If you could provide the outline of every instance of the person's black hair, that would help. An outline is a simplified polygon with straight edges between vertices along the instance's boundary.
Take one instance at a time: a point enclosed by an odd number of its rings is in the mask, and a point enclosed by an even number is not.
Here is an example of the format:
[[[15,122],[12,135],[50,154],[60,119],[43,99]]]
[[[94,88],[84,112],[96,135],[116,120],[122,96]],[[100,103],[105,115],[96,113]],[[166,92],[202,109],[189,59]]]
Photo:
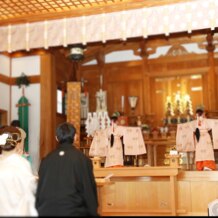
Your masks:
[[[110,146],[113,147],[114,141],[114,136],[115,135],[111,134],[110,139]],[[116,122],[118,121],[118,116],[112,116],[111,119],[111,121],[115,123]]]
[[[59,142],[60,143],[66,143],[64,142],[73,143],[74,141],[74,137],[76,133],[76,129],[73,124],[72,124],[68,122],[64,122],[64,123],[59,124],[57,128],[56,129],[56,135],[57,139]]]
[[[112,116],[111,119],[111,121],[116,122],[118,119],[118,117],[116,116]]]
[[[197,113],[200,117],[204,112],[204,110],[202,109],[197,109],[196,111],[196,115]]]
[[[20,121],[18,120],[12,120],[11,125],[12,126],[16,127],[20,127]]]
[[[196,137],[198,143],[200,139],[200,132],[199,128],[196,128],[195,133],[195,135]],[[201,108],[199,108],[196,110],[196,113],[198,116],[202,116],[204,112],[205,111]]]
[[[112,133],[110,136],[110,147],[113,147],[114,141],[114,135]]]
[[[199,128],[196,128],[195,133],[195,135],[196,137],[198,143],[200,139],[200,132]]]

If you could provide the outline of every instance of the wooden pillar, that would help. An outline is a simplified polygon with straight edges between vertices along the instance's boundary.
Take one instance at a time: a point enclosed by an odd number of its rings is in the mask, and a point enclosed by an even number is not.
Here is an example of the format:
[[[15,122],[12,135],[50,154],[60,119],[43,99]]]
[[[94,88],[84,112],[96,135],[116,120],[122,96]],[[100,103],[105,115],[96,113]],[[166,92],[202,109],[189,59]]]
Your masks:
[[[0,109],[0,127],[2,125],[3,126],[8,124],[7,120],[9,119],[7,119],[8,115],[8,112],[5,110]]]
[[[148,70],[148,56],[146,44],[145,40],[142,40],[140,43],[140,48],[141,50],[140,55],[143,59],[143,64],[142,62],[143,68],[143,76],[142,74],[143,82],[143,110],[144,114],[151,114],[151,103],[150,105],[151,97],[151,93],[150,78]]]
[[[144,113],[147,114],[151,114],[151,87],[150,77],[146,71],[144,71],[145,73],[144,72],[143,82],[144,80],[143,84],[143,88],[144,98],[143,105]],[[144,70],[145,68],[145,63],[144,65]],[[145,60],[144,62],[146,62]]]
[[[202,85],[203,93],[202,91],[203,99],[203,105],[204,105],[206,110],[209,110],[209,105],[208,90],[209,89],[208,82],[208,73],[204,73],[206,74],[202,74]]]
[[[217,82],[217,78],[215,70],[214,52],[215,48],[215,47],[213,44],[213,35],[210,33],[208,33],[207,38],[206,37],[208,43],[206,47],[206,48],[208,52],[208,57],[209,69],[207,78],[208,80],[208,97],[207,95],[208,101],[208,110],[217,110],[217,94],[216,90]]]
[[[81,74],[80,70],[81,66],[81,62],[79,61],[73,61],[72,64],[72,68],[71,75],[68,80],[69,81],[80,81],[81,79]]]
[[[96,57],[99,69],[99,75],[100,73],[99,77],[100,77],[99,79],[100,89],[105,89],[105,85],[107,84],[104,84],[104,80],[105,70],[104,65],[105,67],[105,56],[103,52],[99,52]]]
[[[75,126],[78,138],[77,136],[77,138],[78,140],[74,142],[75,144],[75,146],[80,147],[80,134],[81,120],[80,113],[81,107],[80,103],[81,89],[81,82],[68,82],[67,85],[67,122],[73,123],[72,124]]]
[[[40,125],[40,157],[42,158],[45,156],[52,150],[56,147],[55,133],[56,123],[56,78],[54,70],[53,56],[51,54],[45,53],[40,56],[41,60],[40,59],[41,63],[40,88],[40,97],[41,101],[40,118],[41,116]]]

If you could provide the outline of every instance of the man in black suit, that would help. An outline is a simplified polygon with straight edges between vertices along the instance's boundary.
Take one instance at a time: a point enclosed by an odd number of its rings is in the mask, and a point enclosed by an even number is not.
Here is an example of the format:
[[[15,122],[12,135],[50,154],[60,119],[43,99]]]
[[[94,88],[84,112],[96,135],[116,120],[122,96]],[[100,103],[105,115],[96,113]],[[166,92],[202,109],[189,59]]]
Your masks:
[[[92,161],[73,145],[76,134],[76,128],[71,124],[66,122],[58,126],[56,130],[56,136],[58,143],[58,147],[44,158],[41,162],[39,170],[39,175],[38,186],[36,194],[36,207],[40,216],[98,216],[97,211],[98,206],[97,189],[93,171]]]

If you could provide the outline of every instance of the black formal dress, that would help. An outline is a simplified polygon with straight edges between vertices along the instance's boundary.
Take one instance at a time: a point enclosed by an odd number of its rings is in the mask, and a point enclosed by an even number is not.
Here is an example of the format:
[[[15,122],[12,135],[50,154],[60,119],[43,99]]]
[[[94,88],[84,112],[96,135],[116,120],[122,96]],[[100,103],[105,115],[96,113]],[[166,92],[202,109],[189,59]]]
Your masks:
[[[36,207],[40,216],[98,216],[97,211],[98,206],[97,189],[95,180],[93,172],[93,166],[91,160],[87,157],[79,150],[69,143],[64,143],[59,145],[57,149],[53,151],[44,158],[41,162],[39,170],[39,178],[37,190],[36,195]]]

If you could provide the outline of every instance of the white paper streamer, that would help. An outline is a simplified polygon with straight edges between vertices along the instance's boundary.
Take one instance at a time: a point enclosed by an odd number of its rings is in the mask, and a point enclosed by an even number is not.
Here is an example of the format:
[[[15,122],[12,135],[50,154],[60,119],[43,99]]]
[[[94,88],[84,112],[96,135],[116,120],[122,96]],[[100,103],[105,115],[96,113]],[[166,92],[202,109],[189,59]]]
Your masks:
[[[143,30],[142,34],[144,38],[147,38],[148,32],[147,27],[148,29],[147,25],[148,13],[146,8],[143,8],[142,10],[143,16],[142,23],[143,21],[143,26],[142,30]]]
[[[67,47],[67,27],[66,29],[67,25],[67,21],[65,17],[63,20],[63,46],[66,47]]]
[[[82,44],[85,45],[86,45],[87,42],[86,37],[86,16],[83,16],[82,19],[83,23],[82,21]]]
[[[122,27],[121,25],[122,37],[123,41],[126,41],[126,11],[122,11],[121,16],[122,16],[121,23]]]
[[[48,26],[47,28],[48,22],[46,21],[44,21],[44,48],[47,49],[48,49]]]
[[[11,50],[11,37],[12,39],[11,34],[11,25],[8,25],[8,51],[10,54]]]
[[[106,42],[105,35],[105,29],[106,31],[105,25],[106,27],[105,22],[105,13],[103,13],[102,16],[102,42],[105,43]]]
[[[29,51],[30,50],[29,43],[29,23],[26,23],[26,50]]]

